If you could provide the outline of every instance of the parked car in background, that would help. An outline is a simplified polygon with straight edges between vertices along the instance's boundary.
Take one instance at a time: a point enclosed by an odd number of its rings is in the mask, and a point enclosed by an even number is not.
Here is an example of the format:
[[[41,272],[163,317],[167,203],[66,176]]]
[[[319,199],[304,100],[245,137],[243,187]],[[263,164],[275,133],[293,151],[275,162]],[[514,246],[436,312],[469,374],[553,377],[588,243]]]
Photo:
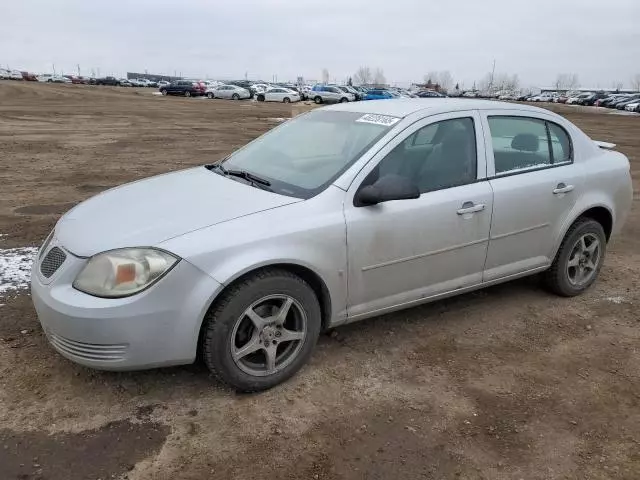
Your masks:
[[[309,93],[309,98],[317,104],[328,103],[337,103],[341,102],[343,103],[355,100],[355,96],[351,93],[345,92],[336,86],[326,85],[315,85]]]
[[[170,82],[168,81],[160,80],[162,81],[158,81],[157,84],[158,88],[166,87],[166,86],[170,85]]]
[[[36,77],[38,82],[53,83],[71,83],[71,80],[60,75],[47,74],[43,74]]]
[[[628,102],[625,106],[625,110],[631,112],[640,112],[640,100],[636,100],[636,101],[629,103]]]
[[[638,94],[632,94],[622,101],[615,104],[615,108],[619,110],[624,110],[627,104],[634,103],[640,99],[640,93],[636,93]]]
[[[627,95],[625,94],[612,94],[607,97],[599,102],[599,106],[609,108],[613,108],[613,106],[617,101],[621,101],[627,97]]]
[[[9,70],[8,72],[7,79],[14,80],[18,80],[22,81],[23,79],[22,73],[20,71],[16,70]]]
[[[134,86],[129,80],[124,78],[120,78],[119,80],[118,78],[119,86],[124,87],[132,87]]]
[[[579,102],[580,105],[589,106],[594,106],[598,101],[603,99],[607,97],[608,95],[607,93],[603,92],[594,92],[585,97],[582,97]]]
[[[36,74],[25,71],[22,71],[21,73],[23,80],[28,81],[37,81],[37,76]]]
[[[445,96],[444,95],[438,92],[431,90],[422,90],[417,92],[416,91],[415,95],[420,98],[442,98]]]
[[[566,104],[580,104],[581,100],[584,98],[586,98],[592,94],[589,92],[585,93],[583,92],[571,96],[567,99]]]
[[[279,102],[288,103],[293,102],[297,102],[301,100],[300,94],[293,90],[281,87],[277,87],[275,88],[271,88],[262,93],[258,93],[256,97],[257,101]]]
[[[230,81],[225,85],[232,85],[240,87],[244,89],[249,92],[251,98],[255,97],[254,96],[254,92],[251,88],[252,84],[255,83],[247,80],[233,80],[235,81]]]
[[[554,98],[555,98],[559,96],[557,93],[553,92],[544,92],[540,94],[532,97],[529,101],[538,102],[553,102]]]
[[[350,94],[353,96],[353,100],[349,100],[352,101],[357,101],[362,99],[362,95],[356,90],[352,87],[347,85],[330,85],[336,87],[346,94]]]
[[[96,85],[113,86],[119,86],[121,82],[120,81],[120,80],[115,77],[111,76],[105,76],[107,77],[97,78],[96,81]]]
[[[217,87],[213,90],[213,98],[223,99],[240,100],[245,99],[249,99],[253,97],[253,93],[249,90],[245,88],[232,84],[224,85],[224,84]]]
[[[70,80],[72,84],[88,84],[89,80],[86,78],[82,76],[70,75],[66,75],[64,76]]]
[[[611,144],[596,142],[560,115],[528,106],[466,99],[425,102],[406,100],[350,103],[321,108],[293,118],[216,163],[152,177],[109,190],[79,204],[60,218],[34,259],[31,276],[31,296],[46,338],[61,355],[84,366],[108,370],[126,370],[192,363],[198,354],[215,376],[240,391],[263,391],[289,379],[309,360],[322,330],[538,273],[549,290],[565,298],[585,293],[597,280],[610,239],[622,229],[633,199],[629,160]],[[387,344],[399,341],[389,336]]]
[[[363,100],[372,100],[393,99],[394,97],[390,91],[383,89],[379,89],[373,88],[369,90]]]
[[[177,80],[167,85],[161,86],[158,90],[164,95],[178,95],[187,97],[198,96],[206,95],[206,88],[204,84],[196,81],[188,80]]]

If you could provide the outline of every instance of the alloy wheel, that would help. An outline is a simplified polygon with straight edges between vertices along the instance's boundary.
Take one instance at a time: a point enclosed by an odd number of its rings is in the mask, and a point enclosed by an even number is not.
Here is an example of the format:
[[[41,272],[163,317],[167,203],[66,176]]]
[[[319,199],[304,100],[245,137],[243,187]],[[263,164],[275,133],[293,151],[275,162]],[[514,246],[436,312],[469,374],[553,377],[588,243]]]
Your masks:
[[[294,361],[300,352],[307,334],[307,315],[299,302],[289,295],[269,295],[258,300],[248,307],[236,321],[230,339],[231,356],[236,365],[245,373],[255,376],[267,376],[272,375],[284,369]]]
[[[575,286],[581,286],[589,283],[597,271],[601,256],[600,241],[596,235],[591,233],[586,233],[580,237],[574,245],[568,258],[567,265],[567,276],[570,283]]]

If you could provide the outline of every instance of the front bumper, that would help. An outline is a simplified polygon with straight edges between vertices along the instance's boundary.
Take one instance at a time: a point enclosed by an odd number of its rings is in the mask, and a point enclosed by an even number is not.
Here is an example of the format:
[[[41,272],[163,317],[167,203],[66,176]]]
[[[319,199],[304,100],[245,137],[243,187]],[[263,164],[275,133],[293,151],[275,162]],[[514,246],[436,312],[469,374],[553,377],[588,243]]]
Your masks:
[[[41,324],[51,344],[60,354],[77,363],[94,368],[108,370],[131,370],[190,363],[195,359],[199,332],[202,320],[209,305],[222,288],[220,284],[185,260],[181,260],[167,275],[145,291],[129,297],[114,299],[98,298],[79,291],[72,287],[73,280],[88,260],[76,256],[65,250],[68,258],[48,280],[40,273],[40,262],[45,255],[34,262],[31,280],[32,298]],[[48,246],[47,251],[57,245],[55,237]]]

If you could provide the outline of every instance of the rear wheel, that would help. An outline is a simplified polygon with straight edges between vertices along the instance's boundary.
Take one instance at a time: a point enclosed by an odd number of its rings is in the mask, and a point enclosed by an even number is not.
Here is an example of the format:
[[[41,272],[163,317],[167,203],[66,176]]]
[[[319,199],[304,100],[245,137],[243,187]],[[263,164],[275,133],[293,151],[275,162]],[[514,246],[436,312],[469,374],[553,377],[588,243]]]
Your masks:
[[[606,237],[601,223],[589,218],[579,218],[571,227],[567,233],[558,251],[551,267],[544,275],[545,282],[550,290],[559,295],[568,297],[580,294],[589,288],[595,281],[604,261],[606,249]]]
[[[283,100],[283,103],[290,103],[290,99],[287,97],[286,96]]]
[[[323,102],[322,97],[318,96],[315,96],[314,98],[314,102],[317,104],[321,104]]]
[[[184,94],[185,97],[191,97],[191,92],[188,90],[186,90]]]
[[[307,362],[315,346],[321,327],[321,316],[319,302],[310,286],[302,279],[285,270],[273,269],[260,271],[231,287],[224,293],[206,316],[202,336],[202,350],[205,362],[210,370],[224,382],[240,391],[250,392],[268,389],[290,378]]]
[[[260,93],[257,97],[257,101],[264,102],[265,100],[265,96],[261,94]]]
[[[236,93],[235,92],[232,96],[232,99],[235,100],[239,100],[240,98],[238,94]]]
[[[348,102],[348,99],[346,97],[342,97],[340,101],[340,103],[344,103]]]
[[[214,96],[212,92],[209,92],[205,95],[207,95],[207,98],[212,99],[214,98]]]

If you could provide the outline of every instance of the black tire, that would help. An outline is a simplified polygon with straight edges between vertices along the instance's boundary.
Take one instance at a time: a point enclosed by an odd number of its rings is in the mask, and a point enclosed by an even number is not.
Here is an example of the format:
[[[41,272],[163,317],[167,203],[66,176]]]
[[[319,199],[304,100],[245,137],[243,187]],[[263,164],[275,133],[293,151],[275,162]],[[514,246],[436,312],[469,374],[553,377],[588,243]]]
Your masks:
[[[214,98],[214,94],[211,92],[207,92],[207,94],[206,94],[208,99],[212,99]]]
[[[290,103],[290,99],[287,97],[286,96],[283,100],[283,103]]]
[[[346,97],[342,97],[340,100],[340,103],[344,103],[348,102],[348,99]]]
[[[590,218],[582,217],[575,221],[566,234],[563,240],[550,269],[544,272],[543,277],[544,282],[548,289],[554,293],[561,296],[570,297],[578,295],[587,290],[595,281],[604,262],[606,250],[606,236],[602,225],[598,222]],[[593,274],[585,284],[575,285],[570,281],[568,263],[576,245],[580,238],[587,234],[596,236],[599,241],[599,249],[596,267]]]
[[[192,94],[191,93],[189,90],[186,90],[184,94],[184,96],[188,98],[189,96],[190,98]]]
[[[263,269],[232,286],[212,305],[204,320],[201,341],[201,349],[204,361],[209,369],[218,379],[239,391],[246,392],[254,392],[269,389],[293,376],[308,360],[313,351],[321,329],[321,312],[319,302],[312,288],[302,279],[286,270],[274,269]],[[234,328],[246,309],[255,302],[267,295],[287,295],[295,299],[306,313],[307,333],[297,354],[289,364],[273,374],[264,376],[251,375],[242,370],[233,359],[231,352],[231,344]]]
[[[266,101],[265,100],[265,96],[261,94],[260,93],[257,97],[257,101],[262,102]]]
[[[323,102],[323,101],[322,97],[318,96],[317,96],[315,97],[314,98],[314,102],[317,104],[322,104]]]
[[[53,80],[52,79],[48,79],[47,82],[48,83],[53,83]]]
[[[235,92],[232,96],[232,99],[235,100],[239,100],[240,98],[238,94],[236,93]]]
[[[161,89],[160,91],[163,96],[166,96],[168,93],[166,89]]]

